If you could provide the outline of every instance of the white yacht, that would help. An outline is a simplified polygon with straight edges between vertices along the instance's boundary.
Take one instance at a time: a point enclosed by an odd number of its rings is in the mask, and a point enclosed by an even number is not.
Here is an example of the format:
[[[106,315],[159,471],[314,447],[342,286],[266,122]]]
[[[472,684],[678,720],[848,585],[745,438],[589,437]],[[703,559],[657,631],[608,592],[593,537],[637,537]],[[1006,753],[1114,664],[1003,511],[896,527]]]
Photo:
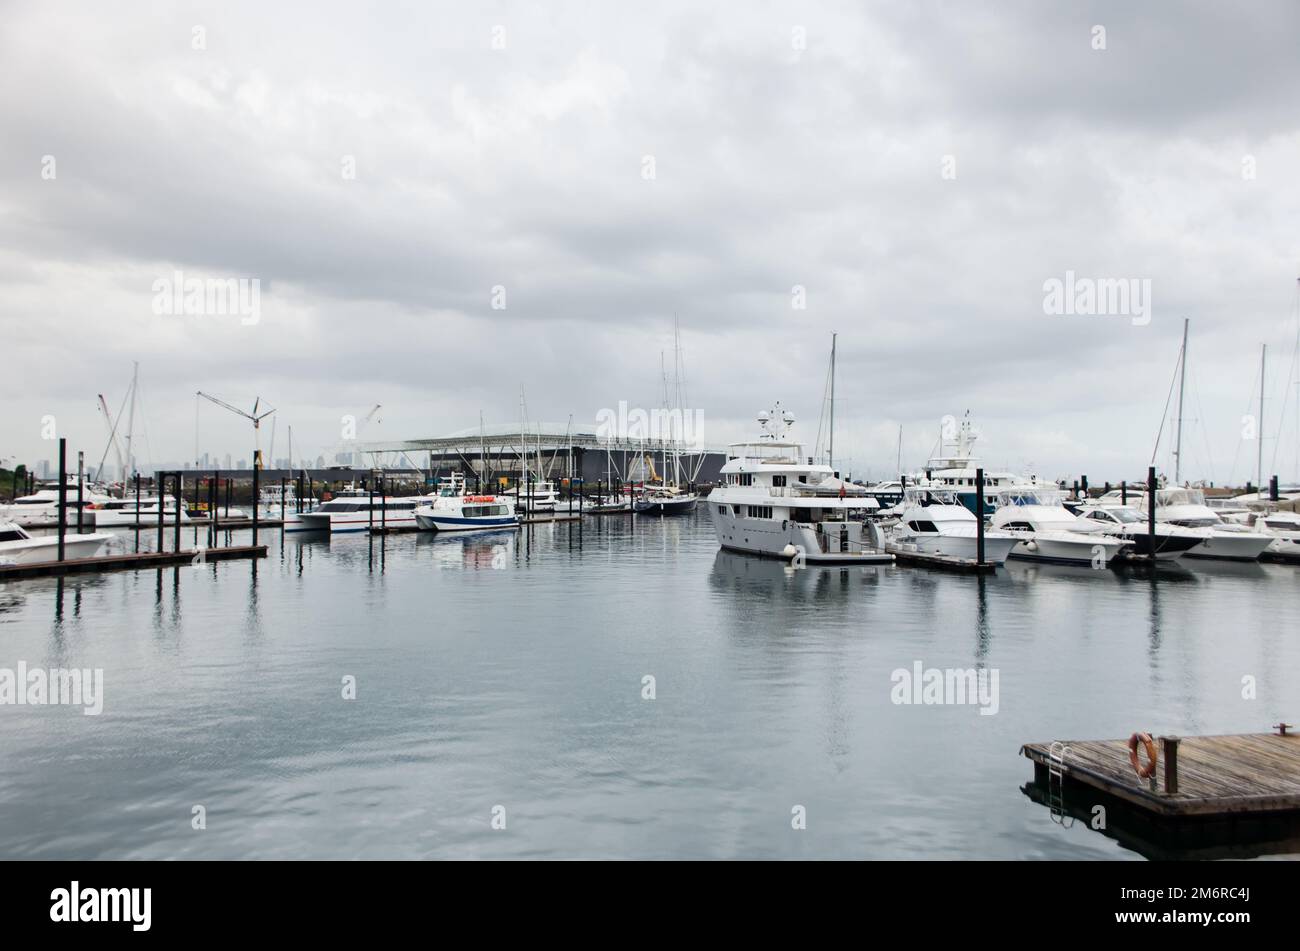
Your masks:
[[[976,517],[963,502],[957,491],[929,486],[908,486],[903,501],[896,509],[900,514],[887,530],[887,549],[908,553],[949,557],[974,561],[978,558],[979,528]],[[1023,539],[1019,536],[996,530],[985,530],[984,535],[984,563],[1002,565]]]
[[[59,499],[59,485],[43,483],[34,494],[17,498],[10,505],[0,506],[0,520],[12,521],[23,527],[49,527],[58,525]],[[108,496],[84,483],[82,489],[82,526],[95,525],[94,514],[99,503],[110,500]],[[77,526],[78,485],[74,482],[66,484],[66,518],[68,527]]]
[[[535,481],[530,483],[518,484],[508,493],[518,510],[526,510],[530,513],[553,514],[556,510],[558,495],[552,482],[548,481]]]
[[[57,561],[59,540],[57,534],[32,536],[22,527],[11,521],[0,521],[0,565],[18,565]],[[64,548],[65,558],[88,558],[97,556],[114,536],[110,533],[64,534]]]
[[[914,474],[908,483],[951,491],[959,502],[973,513],[976,509],[976,479],[980,461],[971,454],[978,435],[967,413],[957,428],[955,438],[947,439],[941,430],[938,455],[929,459],[923,472]],[[983,511],[986,518],[997,509],[999,492],[1015,490],[1033,491],[1040,486],[1035,477],[1027,478],[1011,472],[985,470],[983,475],[984,497]]]
[[[463,476],[454,472],[450,479],[441,480],[435,495],[424,500],[415,510],[416,523],[420,529],[436,531],[473,531],[514,529],[520,526],[513,499],[508,496],[468,494]]]
[[[134,496],[123,499],[111,499],[98,503],[96,510],[96,527],[128,527],[156,525],[159,520],[159,499],[155,497],[140,497],[138,505]],[[175,524],[177,520],[177,511],[174,499],[167,499],[163,502],[162,521],[167,524]],[[181,524],[188,523],[192,520],[183,502],[179,512]]]
[[[1105,534],[1099,522],[1078,518],[1063,506],[1064,493],[1060,490],[1043,488],[1032,490],[1004,490],[998,494],[996,510],[991,520],[991,527],[1021,537],[1022,541],[1011,550],[1010,558],[1104,567],[1129,544],[1125,540]]]
[[[368,495],[334,498],[321,504],[311,511],[298,514],[294,531],[341,533],[368,531],[370,527],[416,527],[415,509],[429,500],[430,496],[406,497],[374,497],[373,502]]]
[[[722,484],[712,491],[706,502],[719,543],[723,549],[818,564],[855,564],[891,562],[893,557],[864,541],[864,516],[876,506],[861,487],[838,480],[830,466],[816,464],[803,455],[803,447],[788,438],[795,417],[777,407],[757,417],[762,431],[757,442],[733,444],[721,472]]]
[[[1213,509],[1206,505],[1203,490],[1186,486],[1156,489],[1156,523],[1203,531],[1205,535],[1203,544],[1186,552],[1187,557],[1254,561],[1267,549],[1274,539],[1267,534],[1255,531],[1245,525],[1226,521]],[[1116,490],[1102,496],[1098,501],[1102,506],[1121,504],[1121,490]],[[1148,496],[1143,492],[1131,501],[1131,506],[1145,517]]]
[[[1079,517],[1097,523],[1105,534],[1130,542],[1132,555],[1148,559],[1152,557],[1154,540],[1154,556],[1156,560],[1176,560],[1205,543],[1208,535],[1204,530],[1186,528],[1156,521],[1154,537],[1148,532],[1149,524],[1146,515],[1133,507],[1125,505],[1100,505],[1095,501],[1081,506],[1078,512]]]

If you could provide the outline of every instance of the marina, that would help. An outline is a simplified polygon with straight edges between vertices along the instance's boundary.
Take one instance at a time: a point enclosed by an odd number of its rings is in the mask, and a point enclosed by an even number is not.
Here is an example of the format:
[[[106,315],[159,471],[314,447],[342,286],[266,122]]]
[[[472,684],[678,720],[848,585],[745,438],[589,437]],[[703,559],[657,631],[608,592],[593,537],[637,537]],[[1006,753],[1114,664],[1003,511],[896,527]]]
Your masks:
[[[308,925],[324,889],[356,896],[357,922],[395,923],[433,889],[393,860],[579,862],[875,860],[898,863],[876,894],[894,916],[1016,924],[1056,900],[1072,923],[1228,925],[1283,919],[1284,861],[1300,861],[1300,249],[1296,235],[1300,5],[1261,0],[1265,11],[1222,4],[926,4],[404,5],[376,17],[347,6],[189,5],[124,17],[96,4],[16,4],[0,37],[5,152],[0,339],[0,851],[25,879],[10,901],[20,925],[111,925],[183,940],[210,921],[212,895],[231,895],[226,925],[256,936],[275,915]],[[1145,862],[1250,860],[1159,872]]]

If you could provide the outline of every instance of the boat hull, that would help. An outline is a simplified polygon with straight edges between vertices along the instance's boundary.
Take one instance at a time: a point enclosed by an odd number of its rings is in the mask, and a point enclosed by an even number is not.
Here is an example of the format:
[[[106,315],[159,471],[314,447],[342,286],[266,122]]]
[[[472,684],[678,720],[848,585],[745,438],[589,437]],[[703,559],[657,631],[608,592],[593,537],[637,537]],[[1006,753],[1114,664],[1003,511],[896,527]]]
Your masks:
[[[431,515],[416,514],[416,523],[421,530],[447,532],[498,531],[505,529],[516,529],[520,527],[517,517],[473,517],[469,518],[438,514]]]
[[[20,543],[12,543],[15,547],[0,546],[0,565],[22,565],[56,561],[58,557],[58,538],[54,535],[25,539]],[[92,558],[99,554],[114,536],[106,532],[86,535],[64,535],[64,559],[75,559]]]

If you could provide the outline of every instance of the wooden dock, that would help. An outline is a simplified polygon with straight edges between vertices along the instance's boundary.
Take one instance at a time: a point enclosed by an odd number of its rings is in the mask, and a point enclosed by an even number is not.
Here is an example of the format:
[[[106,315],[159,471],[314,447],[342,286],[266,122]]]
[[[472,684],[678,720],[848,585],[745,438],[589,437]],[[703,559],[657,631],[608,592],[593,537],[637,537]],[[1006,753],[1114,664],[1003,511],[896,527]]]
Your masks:
[[[901,563],[968,573],[987,574],[996,572],[997,565],[991,562],[980,563],[975,560],[943,555],[935,555],[906,549],[892,545],[886,545],[886,552],[894,557],[896,562]]]
[[[267,554],[267,546],[263,545],[251,546],[231,546],[164,552],[132,553],[26,564],[0,566],[0,581],[12,579],[124,570],[167,567],[239,559],[264,558]],[[203,560],[195,562],[201,554]]]
[[[1300,735],[1292,734],[1243,734],[1178,738],[1173,784],[1175,791],[1170,792],[1169,764],[1161,738],[1155,740],[1160,757],[1154,776],[1155,783],[1138,777],[1131,764],[1127,739],[1067,741],[1061,744],[1028,743],[1020,751],[1034,763],[1036,782],[1050,784],[1054,766],[1067,783],[1088,787],[1114,797],[1150,815],[1167,819],[1216,818],[1264,814],[1300,816]],[[1139,745],[1140,760],[1145,763],[1147,758]],[[1053,748],[1063,755],[1053,760]]]

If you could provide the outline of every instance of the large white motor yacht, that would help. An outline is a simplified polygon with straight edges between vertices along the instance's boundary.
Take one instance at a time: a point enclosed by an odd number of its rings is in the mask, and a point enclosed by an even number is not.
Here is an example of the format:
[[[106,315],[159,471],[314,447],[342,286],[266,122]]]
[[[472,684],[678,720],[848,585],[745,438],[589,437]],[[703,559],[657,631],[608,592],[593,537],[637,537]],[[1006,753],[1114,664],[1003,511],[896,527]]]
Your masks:
[[[795,417],[777,407],[758,416],[761,432],[758,441],[731,445],[720,476],[723,483],[712,491],[706,501],[718,541],[723,549],[816,564],[888,563],[892,557],[864,540],[864,515],[877,506],[861,487],[841,481],[830,466],[817,464],[803,454],[803,447],[788,436]]]

